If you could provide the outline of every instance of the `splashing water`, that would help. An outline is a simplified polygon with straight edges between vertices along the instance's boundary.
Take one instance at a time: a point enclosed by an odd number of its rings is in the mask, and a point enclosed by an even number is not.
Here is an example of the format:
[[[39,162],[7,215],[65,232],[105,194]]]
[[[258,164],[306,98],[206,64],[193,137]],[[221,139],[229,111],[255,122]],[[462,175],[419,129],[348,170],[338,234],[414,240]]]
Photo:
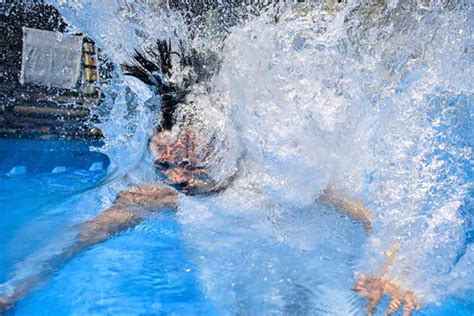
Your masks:
[[[187,25],[180,15],[161,6],[140,1],[51,1],[77,29],[89,34],[116,64],[130,59],[134,49],[167,37],[176,44],[182,41],[196,49],[217,52],[221,70],[193,97],[195,114],[202,130],[215,129],[207,136],[221,135],[212,175],[221,181],[238,168],[237,179],[221,195],[206,197],[183,197],[179,215],[188,250],[194,256],[206,295],[222,314],[301,313],[346,315],[356,313],[355,296],[349,292],[356,272],[375,273],[381,266],[386,251],[396,242],[399,246],[398,257],[388,271],[388,276],[414,291],[425,303],[438,302],[449,296],[468,296],[474,290],[473,275],[474,250],[469,240],[471,213],[473,84],[473,9],[471,5],[419,4],[390,1],[386,5],[368,6],[353,1],[330,10],[321,5],[301,7],[282,5],[242,21],[226,31],[225,41],[210,18],[203,35],[190,39]],[[153,95],[143,84],[117,73],[115,80],[105,91],[112,116],[101,125],[107,137],[106,151],[119,175],[127,174],[136,184],[151,180],[151,163],[145,152],[154,116],[143,104]],[[315,202],[327,185],[333,185],[350,197],[361,199],[375,216],[374,230],[367,240],[359,227]],[[110,175],[119,182],[117,188],[124,187],[123,179]]]

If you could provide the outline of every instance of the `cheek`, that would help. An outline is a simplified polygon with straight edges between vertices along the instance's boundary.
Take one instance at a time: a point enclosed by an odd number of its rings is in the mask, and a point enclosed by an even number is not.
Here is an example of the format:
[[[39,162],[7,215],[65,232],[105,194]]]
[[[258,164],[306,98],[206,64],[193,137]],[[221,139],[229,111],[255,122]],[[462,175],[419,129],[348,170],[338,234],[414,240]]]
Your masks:
[[[150,145],[150,149],[155,158],[159,159],[166,155],[167,153],[167,147],[165,146],[159,145],[155,143],[151,143]]]

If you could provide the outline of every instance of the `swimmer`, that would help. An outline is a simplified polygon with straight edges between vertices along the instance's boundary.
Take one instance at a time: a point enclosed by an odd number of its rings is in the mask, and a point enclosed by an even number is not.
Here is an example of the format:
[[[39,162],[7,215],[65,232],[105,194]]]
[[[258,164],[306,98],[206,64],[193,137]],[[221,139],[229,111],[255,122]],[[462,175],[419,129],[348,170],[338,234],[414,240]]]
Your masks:
[[[172,210],[176,211],[179,204],[179,192],[186,194],[208,194],[222,189],[206,177],[208,170],[202,165],[202,161],[196,151],[196,137],[190,130],[185,130],[175,137],[171,131],[167,130],[156,133],[150,141],[150,151],[156,159],[155,164],[160,171],[164,174],[168,185],[160,184],[132,188],[125,192],[119,194],[112,207],[100,214],[95,218],[80,225],[76,241],[63,250],[61,254],[54,257],[43,264],[43,270],[32,276],[23,280],[8,296],[0,297],[0,313],[12,307],[15,302],[22,298],[32,289],[38,286],[57,270],[79,254],[108,239],[113,236],[132,228],[151,217],[158,212],[166,210]],[[371,276],[361,275],[353,289],[368,300],[367,313],[372,314],[383,295],[391,296],[391,302],[387,311],[389,315],[393,314],[404,305],[404,315],[409,316],[418,307],[413,292],[405,290],[389,279],[382,273],[377,276]],[[334,209],[361,223],[366,232],[370,232],[372,225],[372,217],[361,201],[347,199],[340,195],[334,187],[328,187],[320,198],[318,202],[332,205]],[[393,251],[388,261],[389,265],[397,254]]]
[[[10,308],[30,291],[41,284],[51,275],[76,256],[120,233],[133,228],[157,213],[166,210],[172,210],[176,211],[179,204],[179,192],[186,194],[209,194],[222,189],[206,177],[208,170],[202,165],[202,161],[196,153],[195,135],[190,130],[185,130],[175,137],[169,129],[156,133],[151,139],[149,149],[156,159],[155,164],[165,176],[168,185],[160,184],[132,188],[119,194],[112,207],[102,212],[95,218],[80,225],[76,240],[60,254],[45,262],[42,271],[21,281],[7,296],[0,296],[0,314]],[[393,314],[405,304],[404,315],[409,316],[417,306],[413,293],[403,289],[382,275],[378,277],[372,277],[361,275],[353,289],[369,300],[367,310],[368,314],[372,314],[384,294],[392,298],[389,308],[388,313]],[[320,203],[330,204],[338,211],[358,221],[363,225],[366,232],[371,232],[371,215],[361,201],[346,199],[337,193],[334,187],[328,187],[319,199]]]
[[[133,228],[157,213],[168,210],[176,211],[180,202],[180,194],[192,195],[203,194],[211,194],[225,189],[236,175],[231,176],[222,183],[216,183],[209,175],[209,171],[205,161],[205,155],[197,149],[198,145],[204,148],[190,126],[183,126],[176,128],[174,112],[181,102],[185,102],[183,97],[190,86],[178,87],[169,84],[168,80],[161,78],[157,73],[165,74],[171,70],[156,62],[148,62],[144,55],[145,61],[125,68],[125,73],[135,76],[146,83],[156,85],[158,93],[162,95],[162,121],[159,128],[150,140],[149,149],[155,160],[155,167],[164,179],[164,183],[135,187],[119,194],[111,207],[101,213],[95,218],[79,225],[76,239],[59,254],[44,262],[40,271],[15,283],[6,293],[0,294],[0,314],[13,307],[16,302],[26,296],[30,291],[44,283],[52,274],[78,255],[118,234]],[[391,302],[386,313],[393,314],[403,307],[403,315],[408,316],[419,307],[412,291],[404,289],[386,277],[386,269],[397,257],[394,249],[387,258],[386,268],[376,275],[360,275],[353,289],[368,300],[367,313],[372,315],[384,295],[391,297]],[[337,211],[361,223],[368,234],[372,228],[372,216],[361,201],[346,198],[335,186],[329,186],[319,198],[318,202],[330,205]],[[159,54],[171,57],[171,48],[162,42],[159,46]],[[170,66],[170,59],[160,58],[168,67]]]

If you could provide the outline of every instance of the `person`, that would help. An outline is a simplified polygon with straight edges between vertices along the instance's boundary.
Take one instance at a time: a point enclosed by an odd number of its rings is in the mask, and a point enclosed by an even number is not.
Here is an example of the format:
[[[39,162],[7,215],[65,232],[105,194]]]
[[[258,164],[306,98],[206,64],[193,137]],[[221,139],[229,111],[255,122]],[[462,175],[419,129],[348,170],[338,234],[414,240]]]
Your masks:
[[[154,84],[162,95],[162,119],[160,125],[150,140],[149,149],[155,160],[154,164],[157,170],[164,178],[163,182],[131,188],[124,192],[119,193],[112,206],[95,217],[79,226],[76,239],[59,254],[44,262],[41,270],[22,280],[6,294],[0,296],[0,314],[13,307],[16,302],[26,296],[30,291],[43,283],[51,275],[79,254],[105,241],[114,236],[130,229],[145,221],[156,213],[168,210],[177,211],[181,194],[192,195],[212,194],[226,189],[237,175],[233,174],[219,183],[210,177],[210,166],[206,165],[206,158],[213,152],[206,149],[208,144],[200,144],[201,141],[191,126],[176,126],[176,117],[175,112],[182,102],[186,102],[183,96],[190,87],[189,83],[178,88],[157,74],[170,73],[160,63],[147,60],[147,56],[139,55],[135,64],[124,67],[127,74],[135,76],[148,84]],[[385,268],[375,275],[360,275],[353,289],[368,300],[367,313],[372,315],[384,295],[391,297],[391,301],[387,310],[388,314],[393,314],[403,307],[403,315],[410,316],[419,306],[412,291],[404,289],[386,276],[388,267],[396,256],[396,248],[388,254]],[[329,205],[335,210],[361,223],[368,234],[372,228],[372,215],[363,202],[345,197],[333,184],[324,191],[318,202]],[[166,58],[171,56],[171,47],[161,42],[158,50],[159,60],[164,61],[167,67],[171,67],[171,61]]]
[[[195,151],[196,139],[191,130],[185,129],[175,136],[168,130],[158,132],[150,139],[150,150],[156,159],[155,164],[165,176],[167,184],[160,183],[138,187],[134,187],[118,195],[112,207],[102,212],[95,218],[80,225],[76,240],[60,254],[45,262],[41,271],[23,281],[7,296],[0,297],[0,313],[12,307],[15,302],[22,298],[32,289],[39,285],[58,269],[79,254],[94,246],[107,240],[111,237],[134,227],[149,218],[154,214],[166,210],[177,210],[180,192],[187,194],[207,194],[221,190],[222,188],[217,189],[214,183],[210,184],[201,176],[207,174],[207,169],[201,165],[202,161]],[[413,292],[405,290],[385,277],[385,272],[381,272],[379,276],[360,275],[353,289],[369,300],[367,308],[368,314],[372,314],[384,294],[392,298],[388,310],[388,314],[393,314],[404,305],[404,315],[408,316],[418,307]],[[366,232],[370,232],[372,225],[372,217],[361,201],[348,199],[339,194],[335,188],[332,186],[327,188],[319,199],[319,202],[331,205],[338,211],[363,224]],[[395,255],[392,251],[389,262],[393,260]]]

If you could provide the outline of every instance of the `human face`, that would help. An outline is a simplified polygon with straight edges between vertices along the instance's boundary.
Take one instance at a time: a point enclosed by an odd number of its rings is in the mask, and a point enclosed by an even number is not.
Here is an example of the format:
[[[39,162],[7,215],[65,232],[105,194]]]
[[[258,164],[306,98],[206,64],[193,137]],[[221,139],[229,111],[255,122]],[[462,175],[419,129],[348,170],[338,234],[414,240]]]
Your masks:
[[[174,152],[173,152],[175,141],[176,143],[176,138],[171,132],[167,131],[163,131],[154,135],[150,141],[149,147],[154,156],[157,161],[168,162],[173,162]]]
[[[150,149],[158,162],[170,162],[176,164],[185,161],[196,163],[198,160],[196,152],[196,137],[194,133],[188,129],[183,129],[177,135],[170,131],[159,132],[153,136],[150,142]]]
[[[194,133],[188,130],[183,130],[177,137],[168,131],[161,132],[154,135],[150,142],[150,149],[156,158],[155,165],[166,176],[169,183],[174,186],[185,186],[181,189],[185,189],[189,185],[195,186],[204,181],[197,179],[208,173],[205,168],[199,166],[199,160],[196,154],[196,139]]]

